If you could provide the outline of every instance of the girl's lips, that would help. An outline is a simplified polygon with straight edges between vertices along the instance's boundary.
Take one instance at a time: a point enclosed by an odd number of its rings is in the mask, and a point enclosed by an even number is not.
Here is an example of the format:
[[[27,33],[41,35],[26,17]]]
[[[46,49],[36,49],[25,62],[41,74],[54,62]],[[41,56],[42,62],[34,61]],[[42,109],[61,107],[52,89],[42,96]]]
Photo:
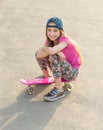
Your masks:
[[[55,40],[57,38],[54,37],[50,37],[51,40]]]

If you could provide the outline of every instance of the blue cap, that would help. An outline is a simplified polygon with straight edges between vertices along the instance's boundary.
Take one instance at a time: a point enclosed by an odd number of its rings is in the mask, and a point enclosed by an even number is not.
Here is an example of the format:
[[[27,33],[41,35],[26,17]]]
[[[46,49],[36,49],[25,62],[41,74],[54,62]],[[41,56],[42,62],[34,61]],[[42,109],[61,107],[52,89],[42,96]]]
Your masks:
[[[46,28],[49,27],[55,27],[59,29],[63,29],[63,23],[61,19],[57,17],[53,17],[51,18],[47,21]],[[50,25],[48,24],[52,22],[56,24],[57,25]]]

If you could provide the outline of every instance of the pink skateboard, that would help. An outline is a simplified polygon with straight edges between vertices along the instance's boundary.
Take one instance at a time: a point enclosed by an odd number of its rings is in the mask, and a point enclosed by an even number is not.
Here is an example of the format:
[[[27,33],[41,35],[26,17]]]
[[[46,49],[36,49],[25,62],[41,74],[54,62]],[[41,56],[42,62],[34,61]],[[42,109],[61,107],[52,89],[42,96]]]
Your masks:
[[[46,78],[37,78],[29,80],[22,79],[20,80],[21,82],[22,83],[26,85],[30,85],[43,84],[49,84],[54,83],[54,78],[53,77],[50,77]]]
[[[27,92],[30,94],[34,94],[35,90],[34,92],[35,85],[40,84],[51,84],[55,82],[54,78],[53,77],[50,77],[46,78],[36,78],[28,80],[22,79],[21,78],[20,82],[26,85],[27,85],[28,89]],[[69,82],[67,81],[63,79],[62,78],[62,82]],[[70,85],[70,84],[69,83],[69,85]]]

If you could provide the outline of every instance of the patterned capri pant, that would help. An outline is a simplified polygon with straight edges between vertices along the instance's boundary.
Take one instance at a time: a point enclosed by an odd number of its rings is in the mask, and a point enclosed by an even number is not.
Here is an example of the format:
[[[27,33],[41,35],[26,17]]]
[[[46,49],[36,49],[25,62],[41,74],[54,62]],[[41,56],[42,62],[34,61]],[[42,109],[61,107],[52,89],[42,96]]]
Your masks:
[[[57,78],[61,78],[60,77],[68,81],[74,80],[78,75],[78,69],[73,68],[71,64],[69,63],[67,63],[69,62],[65,60],[61,61],[60,60],[59,56],[55,54],[56,55],[51,55],[47,57],[43,58],[36,58],[38,63],[40,66],[41,70],[45,69],[46,71],[47,69],[47,65],[49,67],[52,72],[55,79]]]

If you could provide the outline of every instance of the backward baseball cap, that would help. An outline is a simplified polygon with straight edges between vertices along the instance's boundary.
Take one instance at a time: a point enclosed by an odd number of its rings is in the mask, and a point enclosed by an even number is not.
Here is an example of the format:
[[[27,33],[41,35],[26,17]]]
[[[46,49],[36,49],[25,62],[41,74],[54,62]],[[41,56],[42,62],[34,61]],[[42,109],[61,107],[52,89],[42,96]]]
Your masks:
[[[46,24],[46,28],[49,27],[55,27],[59,29],[62,29],[63,31],[63,23],[61,19],[57,17],[53,17],[49,19]],[[53,23],[52,22],[56,24],[57,25],[49,25],[49,23]]]

